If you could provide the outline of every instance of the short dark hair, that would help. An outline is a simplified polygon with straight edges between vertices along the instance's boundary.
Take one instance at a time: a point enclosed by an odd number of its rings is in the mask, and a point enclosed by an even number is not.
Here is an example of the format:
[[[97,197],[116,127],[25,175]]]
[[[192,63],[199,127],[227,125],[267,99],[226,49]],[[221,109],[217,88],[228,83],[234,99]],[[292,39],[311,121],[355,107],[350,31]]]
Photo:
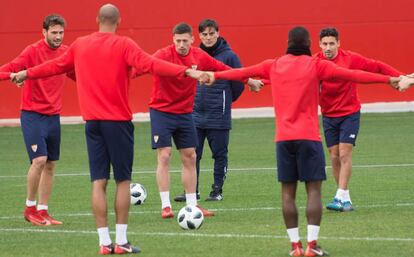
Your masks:
[[[295,27],[289,31],[288,36],[288,46],[310,46],[310,36],[308,31],[305,27],[299,26],[297,27]]]
[[[51,26],[60,25],[63,27],[65,27],[65,19],[61,16],[56,14],[53,14],[46,16],[43,22],[43,29],[48,30]]]
[[[339,38],[339,34],[338,32],[335,28],[331,27],[327,27],[329,28],[325,28],[320,31],[320,40],[325,37],[329,37],[330,36],[335,37],[338,42]]]
[[[205,29],[210,27],[215,29],[218,33],[219,30],[219,26],[217,22],[215,20],[211,19],[205,19],[201,21],[198,27],[198,29],[199,33],[203,32]]]
[[[178,34],[182,34],[189,33],[191,36],[193,33],[192,27],[188,24],[184,22],[182,22],[178,24],[173,28],[173,35]]]

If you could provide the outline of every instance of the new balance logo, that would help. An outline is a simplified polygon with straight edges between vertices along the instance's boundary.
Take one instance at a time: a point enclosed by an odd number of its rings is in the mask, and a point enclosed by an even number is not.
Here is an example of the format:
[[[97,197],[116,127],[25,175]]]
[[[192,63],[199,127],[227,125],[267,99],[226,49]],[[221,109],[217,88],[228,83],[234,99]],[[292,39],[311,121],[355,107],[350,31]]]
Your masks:
[[[357,136],[354,134],[350,134],[349,138],[355,138]]]

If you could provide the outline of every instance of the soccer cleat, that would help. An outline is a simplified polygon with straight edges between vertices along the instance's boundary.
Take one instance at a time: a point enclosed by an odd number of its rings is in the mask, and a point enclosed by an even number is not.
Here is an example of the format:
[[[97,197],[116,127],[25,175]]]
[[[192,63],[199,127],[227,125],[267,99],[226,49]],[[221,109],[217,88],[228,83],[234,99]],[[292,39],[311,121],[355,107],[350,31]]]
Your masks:
[[[50,225],[50,222],[39,215],[38,211],[36,210],[36,206],[31,206],[33,207],[26,207],[24,211],[24,217],[29,223],[30,221],[33,225],[40,226],[45,226]]]
[[[174,201],[179,202],[186,202],[186,200],[185,191],[184,193],[175,197],[174,196]],[[197,200],[201,199],[200,198],[200,193],[197,193],[196,196]]]
[[[164,219],[171,218],[175,217],[174,216],[174,214],[171,208],[172,207],[166,207],[162,209],[161,217]]]
[[[209,197],[205,200],[208,201],[219,201],[223,200],[222,191],[222,189],[217,186],[213,184],[212,186],[212,190],[209,195]]]
[[[302,247],[302,245],[300,241],[296,242],[292,242],[292,249],[290,253],[290,256],[302,256],[304,255],[304,251]]]
[[[329,204],[328,203],[326,207],[328,210],[339,211],[343,211],[343,205],[341,201],[342,200],[340,200],[336,198],[334,198]]]
[[[63,223],[63,222],[56,220],[52,217],[49,215],[47,210],[40,210],[39,209],[38,214],[42,217],[52,225],[62,225]]]
[[[344,201],[342,204],[342,211],[344,212],[353,211],[354,209],[351,202],[349,201]]]
[[[310,257],[323,256],[327,256],[329,255],[328,252],[325,251],[320,248],[321,247],[317,245],[317,241],[315,239],[314,241],[308,242],[306,250],[304,254],[305,257]]]
[[[117,254],[122,254],[135,253],[139,253],[141,252],[140,248],[132,246],[129,242],[123,245],[120,245],[116,244],[114,249],[114,253]]]
[[[114,252],[114,248],[112,244],[108,245],[100,245],[99,252],[97,252],[101,255],[106,255],[113,254]]]
[[[196,207],[198,207],[202,212],[204,217],[210,217],[215,215],[214,212],[210,211],[207,210],[203,208],[199,205],[196,205]]]

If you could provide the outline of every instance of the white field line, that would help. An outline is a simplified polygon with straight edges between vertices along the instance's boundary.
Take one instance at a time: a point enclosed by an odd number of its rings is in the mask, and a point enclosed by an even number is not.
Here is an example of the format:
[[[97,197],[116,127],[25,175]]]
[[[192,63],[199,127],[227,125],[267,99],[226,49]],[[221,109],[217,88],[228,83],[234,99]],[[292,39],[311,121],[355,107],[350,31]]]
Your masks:
[[[414,167],[414,163],[407,163],[405,164],[389,164],[367,165],[353,165],[352,167],[356,169],[363,168],[369,169],[374,168],[385,168],[389,167],[393,168],[397,167],[404,168],[410,167]],[[254,171],[252,172],[261,171],[275,171],[278,169],[275,167],[266,167],[264,168],[237,168],[229,169],[227,170],[231,172],[235,172],[239,171],[241,172],[248,171]],[[89,173],[79,172],[76,172],[72,173],[66,173],[58,174],[60,173],[55,174],[55,177],[79,176],[89,176]],[[25,178],[28,176],[24,175],[0,175],[0,179],[17,178]],[[131,173],[136,174],[155,174],[155,169],[153,170],[148,170],[134,171]],[[181,170],[170,170],[171,173],[181,173]],[[203,172],[212,171],[208,169],[203,169],[201,171]],[[331,166],[326,166],[327,169],[331,169]]]
[[[281,210],[281,207],[252,207],[250,208],[210,208],[208,209],[217,212],[239,212],[244,211],[242,212],[265,211],[272,211]],[[354,205],[355,209],[370,208],[391,208],[410,207],[414,206],[414,202],[410,203],[406,203],[386,204],[361,205]],[[61,217],[73,217],[92,216],[92,213],[88,212],[84,212],[80,213],[68,213],[58,214],[54,213],[54,216]],[[141,214],[146,215],[153,214],[157,214],[161,211],[157,209],[158,210],[134,211],[130,211],[130,214]],[[18,220],[22,219],[22,216],[0,216],[0,220],[14,220],[14,219]],[[114,216],[115,214],[114,212],[110,212],[107,214]],[[305,206],[299,206],[298,209],[305,209]]]
[[[266,235],[244,234],[231,234],[225,233],[221,234],[217,233],[212,234],[204,233],[195,233],[183,232],[179,233],[167,232],[136,232],[129,230],[128,233],[129,235],[142,236],[153,236],[158,237],[162,236],[167,237],[175,237],[179,236],[184,237],[193,237],[216,238],[223,238],[242,239],[246,238],[251,239],[287,239],[287,236],[275,235]],[[0,228],[0,233],[26,233],[30,232],[35,233],[46,233],[69,234],[89,234],[96,235],[97,231],[81,230],[68,230],[46,229],[32,229],[16,228],[6,229]],[[377,241],[410,242],[414,242],[414,238],[406,237],[408,238],[382,237],[340,237],[332,236],[328,237],[320,237],[320,239],[327,240],[336,240],[359,241]],[[111,234],[115,234],[113,231]]]

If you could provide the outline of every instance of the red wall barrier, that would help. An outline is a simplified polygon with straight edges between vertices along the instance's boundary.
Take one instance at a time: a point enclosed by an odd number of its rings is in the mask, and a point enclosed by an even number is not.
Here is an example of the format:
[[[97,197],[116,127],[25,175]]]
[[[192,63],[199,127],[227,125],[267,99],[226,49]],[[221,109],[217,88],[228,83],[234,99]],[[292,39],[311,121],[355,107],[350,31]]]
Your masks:
[[[150,54],[172,42],[171,28],[177,23],[183,21],[190,23],[196,31],[200,20],[207,17],[216,19],[220,25],[220,31],[240,57],[244,65],[249,65],[284,54],[288,30],[297,25],[304,25],[310,30],[313,42],[312,52],[318,51],[318,34],[320,29],[327,26],[334,26],[339,29],[342,47],[385,62],[404,72],[414,72],[414,66],[410,65],[414,57],[414,19],[412,14],[413,6],[412,0],[380,1],[374,0],[298,1],[294,2],[269,0],[255,1],[216,0],[204,1],[179,0],[175,1],[147,1],[120,0],[112,2],[120,8],[122,19],[119,34],[130,36],[144,49]],[[95,20],[98,9],[105,1],[82,1],[78,0],[64,1],[41,0],[43,1],[28,0],[21,2],[3,0],[0,21],[0,64],[6,63],[18,55],[25,46],[41,38],[41,25],[44,16],[51,13],[58,13],[64,16],[68,22],[64,42],[69,45],[76,37],[98,30]],[[414,101],[414,90],[409,90],[405,93],[400,93],[384,85],[363,85],[358,88],[363,103],[373,102]],[[15,118],[19,116],[20,90],[8,82],[0,82],[0,118]],[[133,112],[146,112],[152,83],[151,76],[147,75],[132,81],[130,101]],[[266,87],[260,94],[245,92],[234,106],[240,108],[272,106],[270,88]],[[75,84],[68,80],[63,97],[63,116],[79,115]],[[197,39],[195,45],[199,44],[197,30],[195,34]]]

